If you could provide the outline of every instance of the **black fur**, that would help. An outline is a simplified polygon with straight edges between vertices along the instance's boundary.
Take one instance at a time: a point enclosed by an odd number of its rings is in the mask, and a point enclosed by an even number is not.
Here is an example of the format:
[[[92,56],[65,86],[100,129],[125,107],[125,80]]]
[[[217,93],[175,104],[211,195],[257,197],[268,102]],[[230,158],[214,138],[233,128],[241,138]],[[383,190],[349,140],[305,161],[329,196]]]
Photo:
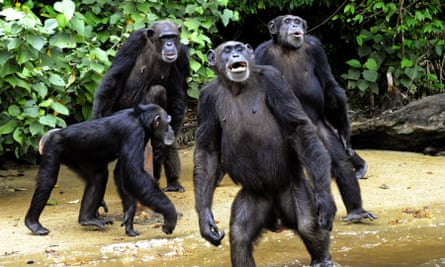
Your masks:
[[[162,106],[172,118],[171,124],[176,136],[181,132],[186,109],[187,79],[190,73],[188,50],[186,46],[179,42],[181,27],[169,21],[159,21],[154,23],[147,29],[141,29],[132,33],[129,38],[119,50],[110,68],[106,74],[97,90],[93,107],[93,118],[98,118],[109,115],[121,109],[130,107],[140,103],[153,103]],[[162,165],[164,165],[167,182],[167,191],[185,191],[178,180],[180,173],[180,162],[177,150],[177,145],[166,146],[158,142],[152,142],[154,158],[153,169],[155,178],[160,179]],[[168,49],[177,54],[176,58],[167,62],[163,57]]]
[[[108,176],[108,163],[117,159],[117,164],[115,168],[115,181],[123,203],[124,211],[124,220],[127,235],[137,235],[133,228],[133,220],[136,200],[164,215],[163,231],[169,235],[174,230],[177,220],[177,214],[174,206],[168,198],[159,188],[154,178],[143,170],[144,156],[143,152],[146,142],[150,138],[169,143],[174,142],[174,134],[169,123],[169,116],[161,107],[153,104],[137,106],[133,109],[126,109],[107,117],[71,125],[66,128],[48,132],[42,139],[41,145],[42,151],[40,167],[37,176],[37,184],[25,221],[26,226],[36,235],[47,235],[50,231],[39,223],[39,219],[53,188],[57,181],[60,164],[64,164],[79,175],[85,183],[85,190],[80,209],[79,221],[80,225],[95,225],[101,229],[105,229],[105,224],[111,224],[112,220],[98,217],[97,210],[102,204]]]
[[[364,175],[367,164],[352,150],[350,142],[350,126],[347,114],[346,94],[336,81],[333,75],[325,52],[320,42],[316,37],[306,34],[306,22],[298,16],[286,15],[275,18],[269,24],[269,29],[272,36],[271,40],[264,42],[255,50],[255,57],[257,64],[274,66],[284,75],[295,95],[299,98],[305,111],[317,127],[319,135],[329,152],[332,160],[332,174],[335,178],[348,214],[344,219],[349,220],[368,218],[372,220],[376,217],[362,208],[362,202],[359,184],[354,173],[354,166],[350,163],[363,164],[357,168],[358,175]]]
[[[220,175],[220,170],[224,169],[234,181],[242,186],[232,205],[230,224],[230,241],[232,266],[254,266],[253,245],[264,229],[276,230],[282,227],[293,229],[299,233],[312,257],[312,264],[331,264],[329,249],[330,240],[329,235],[336,210],[330,189],[330,161],[328,153],[317,136],[316,129],[304,112],[301,104],[289,88],[282,76],[275,68],[268,66],[255,66],[251,47],[238,42],[231,41],[222,44],[208,54],[209,63],[217,73],[217,78],[203,87],[200,93],[198,108],[198,127],[194,155],[194,181],[196,208],[199,218],[201,235],[213,245],[219,245],[224,235],[216,226],[211,208],[217,179]],[[307,169],[311,182],[304,175],[303,168]]]

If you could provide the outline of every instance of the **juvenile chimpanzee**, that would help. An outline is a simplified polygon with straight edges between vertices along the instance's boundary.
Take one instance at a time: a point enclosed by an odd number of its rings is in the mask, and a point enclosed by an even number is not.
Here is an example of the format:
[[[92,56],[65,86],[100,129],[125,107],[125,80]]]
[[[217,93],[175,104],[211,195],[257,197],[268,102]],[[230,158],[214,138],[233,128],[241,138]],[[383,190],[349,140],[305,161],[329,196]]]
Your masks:
[[[141,29],[132,33],[129,38],[119,50],[110,68],[104,77],[96,92],[93,108],[93,117],[98,118],[109,115],[121,109],[131,107],[136,104],[143,103],[155,103],[164,108],[172,117],[171,124],[176,136],[180,133],[185,115],[186,107],[186,97],[187,85],[186,80],[190,72],[189,67],[188,50],[186,46],[180,43],[180,37],[181,27],[170,21],[159,21],[154,23],[147,29]],[[176,142],[170,146],[166,146],[160,142],[152,141],[154,159],[153,166],[153,171],[155,178],[160,179],[162,164],[164,166],[167,183],[166,191],[176,191],[183,192],[184,188],[178,180],[180,173],[180,162]]]
[[[362,202],[360,188],[354,172],[354,166],[350,163],[363,164],[357,171],[358,177],[366,172],[366,163],[352,150],[350,142],[350,127],[347,112],[346,96],[344,91],[338,84],[332,74],[327,57],[319,41],[316,37],[306,34],[307,26],[306,21],[297,16],[289,15],[284,15],[271,20],[268,25],[272,39],[261,44],[255,51],[255,57],[257,64],[274,66],[284,75],[294,93],[299,99],[304,109],[318,129],[318,133],[329,152],[332,160],[332,174],[335,178],[348,214],[343,220],[358,220],[364,218],[375,219],[376,217],[362,208]]]
[[[203,87],[200,93],[198,108],[198,125],[194,155],[194,173],[195,207],[198,214],[201,235],[215,246],[219,245],[224,235],[216,226],[211,208],[216,184],[221,168],[225,170],[234,181],[242,186],[232,205],[230,225],[231,266],[255,266],[253,255],[253,245],[264,229],[276,230],[282,227],[293,229],[299,233],[312,258],[312,263],[321,266],[332,266],[329,250],[332,225],[336,210],[330,187],[330,161],[328,153],[317,135],[316,129],[305,113],[300,103],[288,86],[281,74],[272,66],[256,66],[254,62],[253,51],[249,45],[234,41],[229,41],[208,52],[208,62],[217,75],[216,79]],[[310,182],[304,175],[304,167],[310,176]]]
[[[136,204],[136,200],[160,213],[164,216],[163,231],[168,234],[172,233],[176,225],[177,215],[175,207],[158,185],[155,179],[143,170],[144,156],[144,147],[150,137],[168,145],[172,144],[175,140],[174,132],[169,124],[170,118],[162,108],[154,104],[149,105],[139,105],[134,108],[123,110],[113,115],[95,120],[83,122],[71,125],[66,128],[48,132],[42,139],[41,145],[42,151],[40,167],[37,176],[37,184],[25,221],[26,226],[36,235],[45,235],[49,233],[48,229],[41,225],[39,218],[57,180],[60,164],[64,164],[78,174],[86,183],[80,210],[79,221],[80,225],[95,225],[101,229],[107,224],[113,223],[108,219],[98,217],[96,210],[101,206],[108,176],[108,163],[118,158],[115,170],[115,181],[122,200],[124,212],[124,221],[127,235],[133,236],[138,234],[133,228],[133,218]]]

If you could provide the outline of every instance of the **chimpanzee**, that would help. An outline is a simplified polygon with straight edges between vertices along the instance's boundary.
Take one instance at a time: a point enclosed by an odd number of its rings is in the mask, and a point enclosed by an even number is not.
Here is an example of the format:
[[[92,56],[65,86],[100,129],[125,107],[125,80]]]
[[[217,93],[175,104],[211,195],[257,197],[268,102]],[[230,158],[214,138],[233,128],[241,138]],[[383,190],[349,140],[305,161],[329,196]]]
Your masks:
[[[336,210],[330,187],[330,159],[327,151],[317,135],[316,129],[282,76],[273,66],[255,66],[253,50],[249,45],[234,41],[229,41],[208,52],[208,63],[216,73],[217,77],[201,89],[198,104],[198,127],[196,135],[194,155],[194,181],[195,207],[199,217],[200,232],[202,237],[217,247],[225,234],[218,230],[211,209],[216,182],[222,169],[226,171],[235,183],[242,186],[232,205],[230,223],[231,266],[254,266],[253,245],[264,229],[275,230],[285,227],[297,231],[303,240],[312,258],[312,264],[323,266],[333,266],[329,252],[330,234]],[[304,175],[304,169],[308,172],[310,182]]]
[[[186,80],[190,72],[187,46],[180,43],[180,37],[181,27],[170,21],[156,21],[148,28],[134,31],[119,50],[110,68],[104,77],[96,92],[93,108],[93,118],[98,118],[109,115],[121,109],[130,107],[140,103],[155,103],[164,108],[172,117],[171,125],[176,135],[180,133],[185,115],[186,107],[186,98],[187,84]],[[152,144],[154,157],[153,168],[154,177],[160,179],[162,165],[164,165],[167,181],[167,185],[164,191],[174,191],[183,192],[184,188],[178,180],[180,173],[180,162],[176,143],[168,146],[154,140]]]
[[[357,171],[358,176],[365,175],[367,164],[352,150],[350,142],[350,127],[347,113],[346,96],[344,91],[338,84],[332,74],[328,60],[319,40],[313,36],[306,34],[307,26],[306,21],[298,16],[284,15],[271,20],[268,25],[272,39],[261,44],[255,51],[255,59],[257,64],[274,66],[284,75],[295,95],[299,98],[305,111],[317,127],[319,135],[329,152],[332,160],[332,174],[335,178],[348,214],[343,219],[347,221],[358,220],[363,218],[376,219],[375,215],[363,209],[360,188],[354,172],[354,166],[350,163],[363,164]]]
[[[124,222],[127,235],[133,236],[138,234],[133,228],[133,218],[136,204],[136,200],[160,213],[164,216],[163,231],[168,234],[172,233],[176,225],[177,215],[175,207],[158,185],[155,179],[143,170],[144,156],[144,147],[150,137],[168,145],[172,144],[175,140],[174,132],[169,124],[170,117],[159,105],[151,104],[149,105],[138,105],[133,108],[125,109],[110,116],[90,121],[82,122],[68,126],[67,128],[49,131],[42,139],[41,144],[42,152],[40,166],[37,176],[37,184],[25,221],[26,226],[36,235],[45,235],[49,233],[48,229],[41,225],[39,218],[57,180],[60,164],[64,164],[78,174],[86,183],[80,210],[79,221],[80,225],[94,225],[104,230],[105,224],[111,224],[112,220],[98,217],[96,210],[101,206],[108,176],[108,163],[116,159],[118,160],[115,169],[115,182],[123,203],[124,215]]]

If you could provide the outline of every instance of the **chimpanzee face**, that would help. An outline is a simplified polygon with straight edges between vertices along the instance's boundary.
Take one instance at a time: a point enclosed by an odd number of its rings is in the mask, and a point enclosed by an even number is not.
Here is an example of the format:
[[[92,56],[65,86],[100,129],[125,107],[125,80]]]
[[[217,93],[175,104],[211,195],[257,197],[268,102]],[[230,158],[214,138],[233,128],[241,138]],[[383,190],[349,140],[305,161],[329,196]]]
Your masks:
[[[300,17],[291,15],[284,15],[286,16],[281,16],[269,22],[268,26],[271,34],[277,36],[277,39],[280,44],[289,47],[297,49],[303,45],[304,41],[304,35],[307,29],[307,24],[305,20]]]
[[[178,55],[178,49],[180,45],[180,38],[181,26],[178,26],[171,22],[167,21],[161,21],[155,23],[147,30],[147,34],[149,38],[155,46],[156,51],[160,54],[163,61],[167,63],[172,63],[177,59]]]
[[[219,46],[214,50],[210,50],[207,55],[208,63],[218,74],[223,76],[231,81],[236,82],[243,82],[248,79],[250,75],[250,71],[254,56],[252,47],[248,44],[244,44],[240,42],[234,41],[229,41],[224,43]]]
[[[159,114],[155,116],[154,122],[152,123],[153,137],[159,140],[163,140],[164,145],[171,145],[174,143],[175,139],[174,131],[170,125],[171,120],[171,116],[167,115],[167,113],[165,112],[160,112]]]

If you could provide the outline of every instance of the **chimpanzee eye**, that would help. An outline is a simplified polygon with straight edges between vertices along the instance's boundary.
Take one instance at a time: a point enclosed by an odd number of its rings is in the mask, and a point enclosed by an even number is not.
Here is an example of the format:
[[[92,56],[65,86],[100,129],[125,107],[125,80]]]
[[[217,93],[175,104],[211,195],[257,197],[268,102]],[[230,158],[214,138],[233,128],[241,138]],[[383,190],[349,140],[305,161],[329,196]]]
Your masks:
[[[287,18],[283,21],[287,24],[289,24],[291,22],[290,18]]]
[[[239,52],[243,51],[244,47],[241,45],[237,45],[235,48],[235,50]]]
[[[230,53],[232,49],[231,47],[227,46],[225,47],[224,48],[224,53]]]

